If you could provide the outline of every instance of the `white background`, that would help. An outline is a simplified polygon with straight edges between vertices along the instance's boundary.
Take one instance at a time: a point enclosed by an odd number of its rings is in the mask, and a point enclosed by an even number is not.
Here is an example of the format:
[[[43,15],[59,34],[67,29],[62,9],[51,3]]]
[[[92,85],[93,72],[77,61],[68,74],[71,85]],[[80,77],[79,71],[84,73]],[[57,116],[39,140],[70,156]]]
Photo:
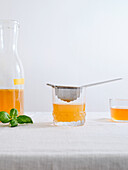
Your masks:
[[[48,82],[60,84],[84,84],[124,76],[124,80],[123,81],[90,88],[87,89],[87,111],[107,111],[109,108],[108,103],[108,99],[112,97],[123,98],[128,98],[128,18],[128,0],[0,0],[0,19],[14,19],[20,21],[19,49],[19,53],[25,70],[25,111],[52,111],[52,93],[50,88],[45,85]]]

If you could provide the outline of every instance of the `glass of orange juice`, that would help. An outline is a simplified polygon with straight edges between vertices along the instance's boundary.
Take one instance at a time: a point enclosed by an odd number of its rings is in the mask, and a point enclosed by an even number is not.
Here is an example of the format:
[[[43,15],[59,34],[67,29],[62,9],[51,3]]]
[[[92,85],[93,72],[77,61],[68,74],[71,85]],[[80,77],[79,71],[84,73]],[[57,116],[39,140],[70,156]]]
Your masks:
[[[111,117],[113,121],[124,122],[128,122],[128,99],[110,99],[109,101],[110,103],[110,107]]]
[[[73,91],[69,88],[62,87],[58,89],[54,88],[52,88],[53,92],[53,119],[54,125],[58,125],[62,126],[66,125],[67,126],[77,126],[84,125],[85,121],[85,114],[86,116],[85,109],[85,88],[78,89],[75,89],[74,93]],[[65,94],[66,96],[68,98],[65,98]],[[73,94],[69,94],[72,93],[73,92]],[[73,97],[72,99],[70,98]],[[60,95],[61,93],[61,97]],[[58,90],[60,91],[57,91]],[[60,93],[57,93],[58,92]],[[68,95],[70,96],[67,96]],[[69,99],[71,100],[68,100]]]

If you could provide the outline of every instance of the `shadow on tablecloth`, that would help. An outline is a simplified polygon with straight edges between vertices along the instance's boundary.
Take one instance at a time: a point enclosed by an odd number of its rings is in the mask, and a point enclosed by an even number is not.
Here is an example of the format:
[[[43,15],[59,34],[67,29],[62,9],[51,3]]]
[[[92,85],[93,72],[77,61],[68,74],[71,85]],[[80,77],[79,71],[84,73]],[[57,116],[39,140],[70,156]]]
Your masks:
[[[27,124],[20,124],[16,127],[10,127],[9,124],[4,124],[0,123],[0,127],[3,128],[1,127],[6,128],[4,127],[9,128],[13,128],[11,129],[15,128],[19,128],[21,127],[24,128],[28,128],[26,129],[31,128],[48,128],[52,127],[56,128],[57,127],[53,125],[53,122],[37,122],[39,123]]]
[[[128,122],[125,122],[115,121],[111,119],[107,118],[103,118],[99,119],[96,119],[96,122],[109,123],[128,123]]]

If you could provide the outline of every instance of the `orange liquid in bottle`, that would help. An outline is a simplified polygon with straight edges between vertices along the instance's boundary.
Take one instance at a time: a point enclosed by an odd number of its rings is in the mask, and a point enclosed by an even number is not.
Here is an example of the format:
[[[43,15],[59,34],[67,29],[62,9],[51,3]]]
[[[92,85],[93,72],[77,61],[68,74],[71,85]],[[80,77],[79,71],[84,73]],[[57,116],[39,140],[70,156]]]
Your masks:
[[[68,105],[64,104],[53,104],[53,113],[54,121],[57,122],[69,122],[76,121],[74,122],[85,120],[85,114],[86,116],[85,109],[85,104],[79,105],[70,105],[66,104]]]
[[[24,113],[24,90],[22,89],[0,89],[0,111],[7,111],[5,112],[10,113],[10,111],[12,108],[16,108],[18,111],[18,113],[19,115]]]
[[[113,120],[123,120],[128,121],[128,107],[127,109],[125,108],[111,108],[111,116]]]

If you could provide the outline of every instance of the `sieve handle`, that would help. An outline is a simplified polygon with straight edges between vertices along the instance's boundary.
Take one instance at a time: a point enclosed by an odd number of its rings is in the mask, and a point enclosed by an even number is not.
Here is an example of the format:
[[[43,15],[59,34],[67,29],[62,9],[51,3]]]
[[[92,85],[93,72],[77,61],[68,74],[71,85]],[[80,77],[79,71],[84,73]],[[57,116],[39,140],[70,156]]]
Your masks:
[[[115,78],[117,79],[113,79],[105,81],[94,83],[81,86],[82,87],[89,87],[102,84],[108,83],[121,80],[124,78]]]
[[[50,86],[54,88],[55,88],[55,85],[54,85],[47,83],[46,85]]]

